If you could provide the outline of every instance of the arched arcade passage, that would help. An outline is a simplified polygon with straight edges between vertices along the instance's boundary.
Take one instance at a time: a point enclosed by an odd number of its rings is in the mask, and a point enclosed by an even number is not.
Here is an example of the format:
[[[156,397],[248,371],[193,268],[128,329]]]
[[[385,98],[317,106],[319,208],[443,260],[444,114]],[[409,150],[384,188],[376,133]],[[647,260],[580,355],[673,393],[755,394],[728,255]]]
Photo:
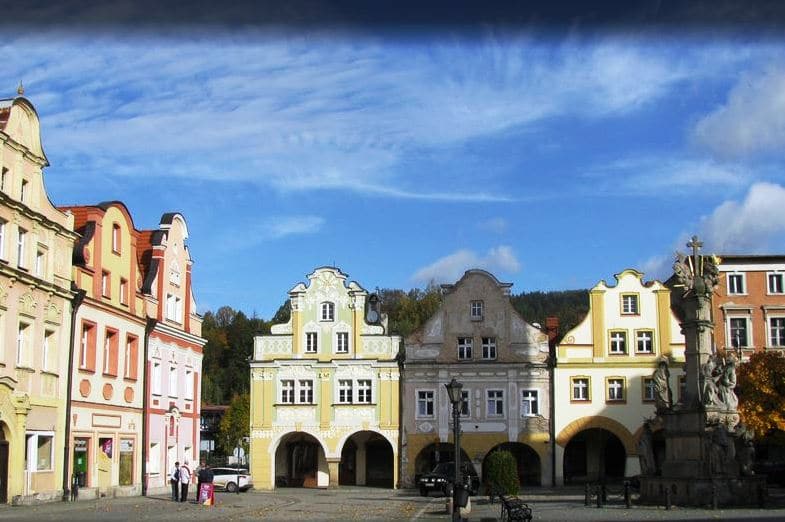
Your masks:
[[[353,434],[346,440],[341,451],[341,458],[339,466],[339,484],[393,488],[394,484],[395,457],[392,445],[384,436],[372,431],[362,431]]]
[[[318,440],[312,435],[302,432],[295,432],[284,435],[281,439],[275,453],[275,481],[276,487],[323,487],[328,485],[329,475],[324,449]]]
[[[572,437],[567,444],[564,451],[563,468],[564,484],[600,481],[610,481],[621,480],[625,475],[625,468],[627,453],[621,440],[611,432],[602,428],[589,428],[579,432]]]
[[[508,451],[515,457],[517,464],[517,472],[521,486],[541,486],[541,465],[540,458],[534,449],[525,444],[517,442],[506,442],[493,447],[485,456],[482,467],[483,473],[482,482],[487,484],[487,460],[490,455],[497,451]]]

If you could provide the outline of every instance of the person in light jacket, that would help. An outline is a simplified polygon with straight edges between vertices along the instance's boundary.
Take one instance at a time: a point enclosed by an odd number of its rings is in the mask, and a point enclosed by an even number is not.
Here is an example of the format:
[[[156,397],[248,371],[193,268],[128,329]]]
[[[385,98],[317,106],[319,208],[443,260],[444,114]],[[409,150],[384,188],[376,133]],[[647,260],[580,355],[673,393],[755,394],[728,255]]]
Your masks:
[[[187,502],[188,487],[191,480],[191,472],[186,461],[180,468],[180,475],[181,493],[180,502]]]
[[[178,460],[170,470],[169,478],[172,494],[172,501],[179,501],[179,472],[180,464]]]

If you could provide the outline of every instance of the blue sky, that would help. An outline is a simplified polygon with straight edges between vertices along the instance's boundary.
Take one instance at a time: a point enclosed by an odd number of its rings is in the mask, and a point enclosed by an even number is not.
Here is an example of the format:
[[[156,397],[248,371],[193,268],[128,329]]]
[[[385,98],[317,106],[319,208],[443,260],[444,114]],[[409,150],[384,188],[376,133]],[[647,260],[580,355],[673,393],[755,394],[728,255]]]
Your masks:
[[[180,210],[188,219],[197,303],[202,312],[227,305],[268,318],[287,297],[287,291],[317,266],[335,264],[367,288],[424,286],[429,281],[454,281],[468,268],[481,267],[514,284],[513,292],[589,287],[631,266],[654,278],[666,276],[673,253],[695,232],[716,252],[782,253],[785,249],[785,51],[782,39],[696,32],[583,31],[577,28],[549,31],[483,24],[470,28],[433,27],[418,31],[340,31],[305,27],[163,28],[159,30],[65,31],[57,27],[5,28],[0,48],[5,80],[0,96],[12,96],[20,79],[41,118],[43,144],[52,165],[44,173],[49,196],[57,204],[90,204],[118,198],[127,204],[139,228],[155,227],[162,213]]]

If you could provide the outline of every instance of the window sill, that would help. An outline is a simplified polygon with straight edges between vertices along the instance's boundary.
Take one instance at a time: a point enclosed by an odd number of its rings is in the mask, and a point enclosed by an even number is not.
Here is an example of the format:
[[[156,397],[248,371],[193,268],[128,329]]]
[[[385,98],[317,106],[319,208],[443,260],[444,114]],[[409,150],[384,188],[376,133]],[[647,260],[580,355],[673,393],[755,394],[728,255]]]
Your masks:
[[[625,405],[627,404],[627,400],[625,399],[606,399],[606,404],[609,405]]]
[[[297,402],[293,403],[276,403],[273,405],[277,407],[281,406],[283,407],[294,406],[316,406],[316,403],[306,403]]]
[[[134,383],[137,382],[138,379],[136,377],[132,377],[124,376],[123,379],[126,382]]]
[[[470,320],[473,321],[479,322],[484,320],[484,317],[482,316],[478,316],[480,317],[471,317]]]
[[[636,355],[646,356],[647,355],[654,355],[656,354],[652,351],[636,351],[635,354]]]
[[[570,403],[580,404],[581,403],[590,404],[591,402],[591,400],[587,399],[572,399],[571,398]]]
[[[113,374],[105,372],[103,372],[102,375],[104,377],[113,378],[117,378],[117,374]]]
[[[626,356],[629,354],[625,352],[611,352],[607,355],[610,357],[619,357]]]
[[[415,417],[416,422],[417,421],[432,421],[436,420],[436,417],[432,415],[433,416],[429,416]]]
[[[640,317],[640,313],[638,312],[621,312],[620,315],[624,317]]]
[[[94,374],[96,373],[94,369],[89,368],[85,367],[81,367],[83,368],[78,368],[78,372],[80,373],[89,374]]]
[[[159,392],[152,391],[151,394],[156,397],[162,397],[162,394]]]
[[[378,403],[362,402],[353,402],[351,403],[334,403],[331,405],[337,407],[346,406],[376,406],[377,404]]]
[[[15,367],[18,370],[23,371],[29,373],[34,373],[35,369],[29,366],[17,364]]]
[[[59,373],[56,372],[51,370],[41,370],[41,373],[47,375],[49,375],[55,377],[59,377]]]

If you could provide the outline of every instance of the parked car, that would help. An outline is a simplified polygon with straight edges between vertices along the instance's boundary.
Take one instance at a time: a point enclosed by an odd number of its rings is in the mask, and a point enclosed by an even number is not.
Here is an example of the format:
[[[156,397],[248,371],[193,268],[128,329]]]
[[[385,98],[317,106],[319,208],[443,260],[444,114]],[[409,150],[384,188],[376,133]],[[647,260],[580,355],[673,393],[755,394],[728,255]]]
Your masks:
[[[446,496],[451,491],[455,473],[455,466],[454,462],[445,462],[437,465],[430,473],[424,474],[418,478],[417,483],[421,496],[427,496],[432,491],[438,491]],[[469,463],[462,463],[461,468],[462,468],[465,481],[469,487],[469,491],[471,495],[477,495],[479,490],[480,482],[479,478],[473,466]]]
[[[212,469],[214,477],[213,482],[216,489],[223,489],[229,492],[244,491],[254,486],[247,469],[238,468],[220,467]]]

